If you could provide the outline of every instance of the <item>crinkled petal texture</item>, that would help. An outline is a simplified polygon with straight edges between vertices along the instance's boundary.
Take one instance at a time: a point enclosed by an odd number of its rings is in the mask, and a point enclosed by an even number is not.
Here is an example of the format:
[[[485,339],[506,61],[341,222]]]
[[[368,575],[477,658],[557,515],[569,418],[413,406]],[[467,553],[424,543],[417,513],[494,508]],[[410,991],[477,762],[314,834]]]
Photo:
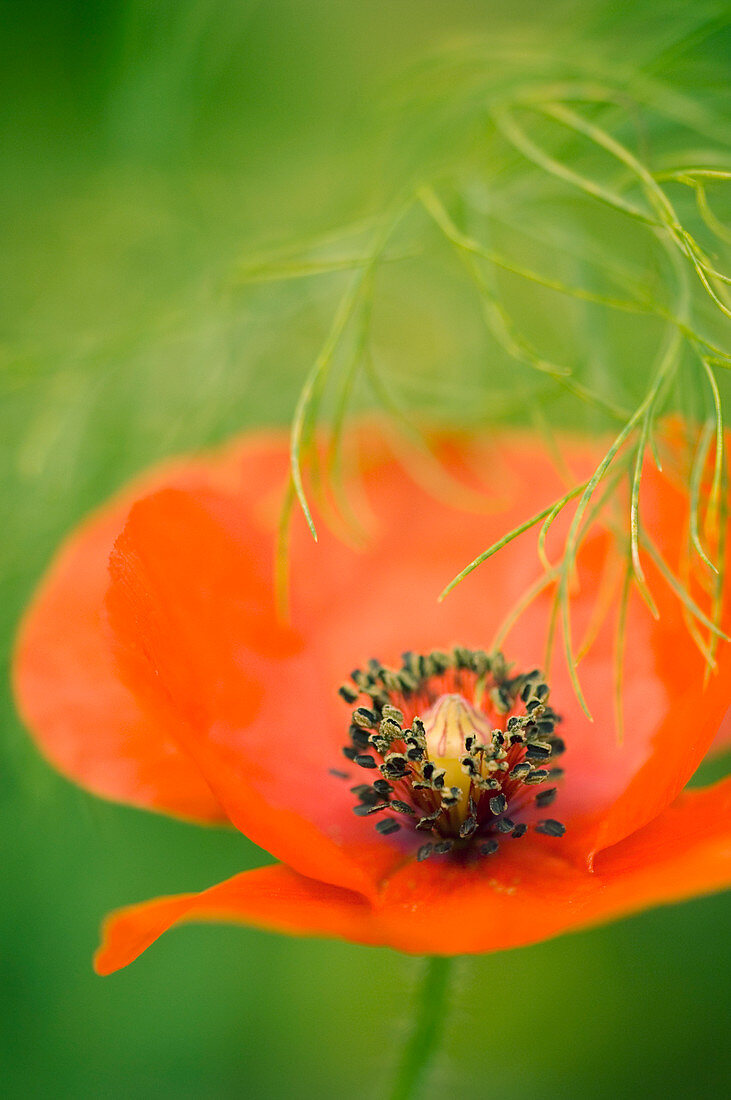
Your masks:
[[[240,511],[250,514],[269,505],[274,514],[281,489],[281,436],[259,435],[214,459],[169,462],[131,484],[78,528],[58,552],[26,614],[19,634],[13,670],[14,686],[20,712],[49,760],[62,772],[99,795],[199,821],[226,821],[226,816],[204,776],[181,749],[174,730],[170,732],[146,704],[146,693],[126,683],[120,673],[104,606],[110,580],[109,557],[134,502],[169,486],[195,494],[212,487],[238,495]]]
[[[566,862],[547,850],[539,852],[515,843],[505,858],[494,859],[488,868],[452,868],[450,873],[434,862],[412,865],[392,882],[383,898],[372,906],[361,895],[301,876],[281,864],[243,873],[201,893],[162,898],[123,910],[108,919],[94,965],[104,975],[127,965],[172,925],[193,921],[229,921],[296,934],[331,936],[368,944],[379,944],[418,954],[478,953],[533,943],[569,930],[584,928],[658,904],[673,902],[727,887],[731,870],[731,779],[709,789],[685,793],[650,824],[598,856],[593,875]]]
[[[409,907],[420,895],[460,909],[480,892],[491,899],[513,896],[488,886],[497,863],[472,874],[444,859],[414,864],[415,835],[406,829],[388,839],[374,833],[371,821],[354,816],[349,787],[363,776],[340,755],[350,717],[336,687],[371,656],[390,664],[404,650],[423,651],[457,645],[488,648],[505,616],[542,574],[532,534],[523,535],[472,574],[441,604],[435,596],[466,563],[516,525],[565,493],[567,479],[587,478],[603,454],[602,445],[566,441],[561,473],[536,437],[520,433],[483,439],[462,436],[434,441],[443,474],[425,485],[422,468],[398,461],[382,432],[363,426],[348,488],[358,517],[367,517],[367,538],[357,548],[321,528],[317,545],[296,521],[291,545],[292,625],[281,624],[275,612],[274,545],[288,473],[286,440],[279,436],[250,437],[222,452],[163,470],[94,517],[63,549],[26,618],[19,644],[14,678],[22,712],[44,750],[65,772],[102,795],[203,820],[227,819],[298,874],[320,882],[303,911],[320,912],[327,888],[346,906],[357,903],[366,929],[372,927],[365,904]],[[626,727],[621,745],[614,729],[613,670],[623,557],[608,532],[595,528],[582,545],[571,593],[571,626],[575,646],[592,639],[579,669],[593,724],[578,705],[562,655],[549,670],[553,704],[563,717],[566,777],[555,812],[570,828],[561,842],[533,835],[501,846],[501,877],[513,868],[526,894],[534,871],[537,893],[559,899],[570,876],[587,876],[587,865],[656,818],[674,801],[710,745],[726,709],[731,646],[720,645],[716,672],[706,680],[706,665],[686,626],[682,604],[650,559],[645,571],[661,616],[656,621],[633,589],[626,612],[624,696]],[[665,563],[682,578],[686,572],[687,496],[671,476],[648,467],[642,484],[641,513]],[[552,594],[547,587],[522,613],[502,648],[518,670],[542,665]],[[316,887],[281,869],[281,897]],[[347,771],[352,783],[332,775],[331,769]]]

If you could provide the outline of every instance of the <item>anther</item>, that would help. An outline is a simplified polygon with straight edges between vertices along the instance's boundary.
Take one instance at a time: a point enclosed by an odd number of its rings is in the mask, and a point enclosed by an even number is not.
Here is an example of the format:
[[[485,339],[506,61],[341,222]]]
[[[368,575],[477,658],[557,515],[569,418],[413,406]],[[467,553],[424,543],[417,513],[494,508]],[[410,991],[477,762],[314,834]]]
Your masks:
[[[471,776],[475,775],[478,769],[477,762],[470,756],[465,756],[460,759],[460,765],[465,773]]]
[[[450,666],[450,658],[448,654],[440,651],[433,651],[429,656],[432,665],[438,674],[442,674],[447,671]]]
[[[537,759],[544,760],[551,757],[552,752],[552,746],[546,743],[537,741],[528,741],[526,748],[526,759]]]
[[[504,813],[507,807],[507,799],[503,792],[490,798],[489,803],[491,812],[496,816]]]
[[[455,805],[460,801],[462,794],[461,788],[457,786],[453,786],[447,790],[444,790],[441,795],[442,805],[443,808],[450,808]]]
[[[381,678],[385,687],[390,693],[395,694],[400,692],[403,686],[399,677],[397,674],[388,670],[383,670],[381,674]]]
[[[404,777],[408,770],[408,765],[405,756],[399,753],[390,753],[385,756],[384,761],[381,767],[382,774],[388,778],[398,779]]]
[[[534,785],[539,784],[545,781],[549,778],[549,771],[542,769],[534,769],[530,774],[525,776],[523,782],[530,785]]]
[[[536,832],[553,837],[560,837],[564,835],[566,831],[565,826],[560,822],[554,819],[547,819],[538,823],[535,827]]]
[[[392,819],[382,819],[376,823],[375,827],[377,832],[385,836],[390,835],[401,829],[401,825]]]
[[[391,742],[403,738],[403,731],[400,725],[390,718],[385,718],[380,722],[379,729],[379,735],[386,741]]]
[[[352,808],[356,816],[363,817],[390,808],[390,803],[383,803],[374,805],[363,803],[353,806]]]
[[[353,724],[350,728],[350,734],[353,744],[359,749],[367,748],[371,740],[369,733],[366,729]]]
[[[374,729],[378,724],[378,720],[376,715],[366,708],[361,707],[354,710],[352,717],[354,724],[364,729]]]
[[[399,674],[399,680],[403,691],[405,695],[412,693],[418,689],[419,683],[418,679],[412,675],[410,671],[406,670],[402,670]]]
[[[421,718],[417,716],[412,721],[412,727],[414,735],[421,741],[426,741],[426,730],[423,722]]]
[[[374,787],[367,784],[360,784],[351,788],[351,793],[355,794],[358,799],[362,802],[373,804],[379,801],[379,796]]]
[[[385,755],[391,747],[391,740],[382,738],[379,733],[374,733],[369,736],[368,743],[375,748],[379,755]]]

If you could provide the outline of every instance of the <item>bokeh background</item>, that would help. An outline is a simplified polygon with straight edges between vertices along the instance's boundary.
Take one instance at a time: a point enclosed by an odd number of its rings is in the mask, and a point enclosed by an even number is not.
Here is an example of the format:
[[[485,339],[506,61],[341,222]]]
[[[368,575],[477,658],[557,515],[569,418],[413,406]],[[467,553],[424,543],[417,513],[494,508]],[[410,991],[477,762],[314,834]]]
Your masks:
[[[627,270],[654,293],[664,287],[662,262],[650,236],[540,179],[474,123],[471,75],[510,82],[593,69],[618,86],[656,80],[697,107],[693,134],[648,109],[626,124],[640,148],[661,167],[681,148],[703,163],[721,164],[728,103],[731,8],[722,3],[499,3],[495,0],[26,0],[1,4],[0,52],[3,312],[0,351],[0,448],[3,464],[0,622],[6,663],[19,614],[62,535],[129,476],[162,456],[211,444],[253,424],[286,424],[330,320],[372,216],[418,176],[459,178],[477,225],[490,195],[493,241],[527,263],[596,289],[622,286]],[[389,951],[220,927],[187,928],[165,937],[134,966],[107,980],[93,976],[90,961],[100,919],[111,908],[161,893],[197,889],[269,859],[238,834],[192,827],[92,799],[57,776],[38,756],[3,695],[1,782],[2,1091],[7,1096],[311,1097],[384,1095],[406,1029],[419,962]],[[460,960],[429,1096],[528,1098],[722,1095],[729,1090],[728,899],[715,896],[516,952]],[[486,357],[484,324],[455,258],[418,224],[397,241],[378,288],[379,389],[354,395],[356,404],[391,399],[401,411],[489,422],[534,417],[602,427],[606,409],[574,405],[552,382],[518,370],[500,347]],[[562,305],[536,288],[506,282],[501,291],[553,361],[582,366],[584,380],[621,405],[637,399],[659,335],[655,322]],[[682,399],[703,416],[709,397],[688,369]],[[586,149],[563,138],[563,156],[586,167]],[[713,194],[714,212],[729,225],[728,191]],[[465,98],[443,108],[466,71]],[[436,50],[461,65],[419,61]]]

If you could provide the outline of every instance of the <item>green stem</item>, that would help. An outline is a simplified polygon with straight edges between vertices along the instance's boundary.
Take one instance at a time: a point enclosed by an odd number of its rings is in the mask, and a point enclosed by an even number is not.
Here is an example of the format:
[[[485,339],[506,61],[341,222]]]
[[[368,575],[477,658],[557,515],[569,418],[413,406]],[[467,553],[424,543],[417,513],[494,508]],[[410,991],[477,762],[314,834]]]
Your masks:
[[[391,1100],[413,1100],[417,1096],[438,1049],[438,1030],[443,1020],[448,983],[452,960],[448,957],[434,956],[424,959],[425,967],[418,995],[414,1025],[402,1054],[391,1095]]]

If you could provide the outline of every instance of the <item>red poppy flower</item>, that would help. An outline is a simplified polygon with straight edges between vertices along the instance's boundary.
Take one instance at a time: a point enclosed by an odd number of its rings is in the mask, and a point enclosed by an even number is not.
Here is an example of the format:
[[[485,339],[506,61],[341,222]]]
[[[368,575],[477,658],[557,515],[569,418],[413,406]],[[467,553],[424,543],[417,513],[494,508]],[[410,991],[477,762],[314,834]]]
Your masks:
[[[481,952],[529,943],[654,905],[720,889],[729,880],[729,780],[704,790],[682,791],[716,735],[727,707],[731,646],[721,643],[711,677],[684,620],[685,610],[655,562],[648,557],[645,571],[660,614],[656,621],[633,589],[627,607],[624,687],[625,731],[621,744],[615,733],[613,690],[618,600],[602,599],[616,592],[625,557],[610,531],[595,524],[580,547],[571,604],[574,637],[592,640],[579,668],[593,723],[580,709],[563,659],[554,658],[547,681],[539,674],[551,601],[548,587],[524,608],[502,645],[509,667],[490,649],[499,622],[542,573],[531,534],[522,535],[439,603],[434,599],[445,583],[489,543],[566,492],[565,484],[541,445],[528,435],[443,438],[436,449],[452,480],[439,498],[409,474],[377,431],[364,431],[354,491],[369,528],[365,546],[354,547],[324,531],[318,544],[295,522],[291,550],[293,577],[290,626],[276,616],[273,569],[275,532],[288,473],[286,440],[279,434],[251,436],[216,454],[171,464],[135,484],[84,524],[60,551],[23,623],[16,657],[15,684],[21,712],[47,757],[64,773],[102,796],[203,822],[229,822],[280,861],[197,893],[157,899],[111,916],[95,963],[102,974],[126,965],[172,924],[193,920],[224,920],[434,954]],[[687,579],[687,497],[668,460],[662,476],[649,464],[642,485],[641,515],[665,563]],[[601,454],[598,445],[566,441],[563,460],[576,480],[589,475]],[[488,508],[468,512],[459,496],[474,498],[483,492]]]

